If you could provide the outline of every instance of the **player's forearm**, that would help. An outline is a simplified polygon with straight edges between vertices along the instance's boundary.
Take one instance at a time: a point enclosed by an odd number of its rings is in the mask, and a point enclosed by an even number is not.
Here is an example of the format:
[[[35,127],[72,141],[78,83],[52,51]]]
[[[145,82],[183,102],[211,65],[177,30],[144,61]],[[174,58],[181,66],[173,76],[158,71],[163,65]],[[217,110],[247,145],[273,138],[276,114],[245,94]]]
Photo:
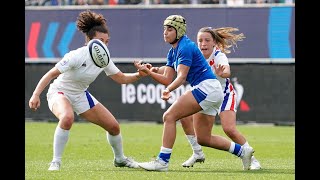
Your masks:
[[[170,92],[176,89],[180,86],[186,82],[186,78],[184,77],[182,77],[178,76],[172,83],[167,86],[167,88]]]
[[[54,78],[52,77],[47,73],[48,74],[46,74],[41,78],[36,87],[33,93],[33,95],[35,95],[40,96],[43,91],[46,87],[51,81]]]
[[[150,73],[150,77],[151,77],[156,81],[161,84],[165,85],[169,85],[171,83],[171,79],[161,74],[155,73],[156,72],[152,72]]]
[[[138,72],[134,72],[136,73],[124,73],[124,77],[126,78],[122,78],[120,83],[119,81],[119,83],[124,84],[132,83],[140,79],[142,76],[140,76]]]

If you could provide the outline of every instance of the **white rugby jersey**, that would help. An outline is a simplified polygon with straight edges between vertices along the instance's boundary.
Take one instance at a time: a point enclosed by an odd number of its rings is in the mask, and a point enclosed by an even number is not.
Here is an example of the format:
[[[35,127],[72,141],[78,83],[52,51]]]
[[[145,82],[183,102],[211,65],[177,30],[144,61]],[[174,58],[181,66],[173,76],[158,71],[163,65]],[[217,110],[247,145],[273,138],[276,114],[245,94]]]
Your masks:
[[[50,84],[50,88],[54,88],[65,93],[76,94],[84,92],[89,86],[98,76],[103,70],[107,76],[115,74],[120,71],[115,65],[111,59],[110,60],[108,65],[104,68],[100,68],[95,65],[91,58],[89,53],[89,49],[86,45],[75,50],[73,50],[66,54],[64,56],[60,61],[56,63],[55,67],[62,73]]]
[[[228,59],[226,55],[218,48],[214,47],[213,51],[209,58],[208,57],[207,61],[211,67],[214,73],[215,73],[215,71],[214,66],[218,67],[218,64],[225,65],[229,65]],[[226,78],[223,78],[219,76],[216,74],[217,78],[221,84],[223,90],[225,90],[226,85],[227,81]],[[229,81],[230,83],[230,80]]]

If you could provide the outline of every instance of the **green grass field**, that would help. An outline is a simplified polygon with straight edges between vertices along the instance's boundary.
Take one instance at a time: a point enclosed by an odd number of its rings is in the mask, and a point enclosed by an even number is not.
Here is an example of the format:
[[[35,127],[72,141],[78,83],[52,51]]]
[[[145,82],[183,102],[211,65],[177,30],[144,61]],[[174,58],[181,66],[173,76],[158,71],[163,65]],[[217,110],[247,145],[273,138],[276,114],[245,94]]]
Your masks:
[[[127,179],[125,180],[144,179],[156,180],[171,179],[177,180],[184,179],[198,180],[212,179],[249,180],[257,179],[262,180],[295,179],[295,126],[238,125],[238,129],[244,134],[255,151],[254,155],[260,162],[263,169],[255,171],[243,171],[241,160],[235,156],[227,152],[205,147],[203,149],[206,156],[206,161],[201,164],[195,164],[193,168],[185,168],[180,165],[193,153],[185,137],[180,124],[177,124],[177,136],[170,162],[169,168],[168,172],[150,172],[142,169],[118,168],[113,166],[113,155],[111,147],[106,140],[106,136],[103,129],[91,123],[83,123],[75,122],[71,130],[69,140],[63,156],[61,170],[57,172],[51,172],[47,170],[52,157],[52,150],[53,134],[57,124],[45,122],[25,122],[25,179],[35,180],[39,179],[44,180],[52,179],[75,180],[82,180]],[[132,157],[139,162],[149,161],[156,157],[160,149],[162,132],[162,124],[144,123],[128,123],[120,122],[123,139],[124,152],[126,156]],[[222,135],[226,137],[223,133],[220,125],[215,125],[213,129],[214,133]]]

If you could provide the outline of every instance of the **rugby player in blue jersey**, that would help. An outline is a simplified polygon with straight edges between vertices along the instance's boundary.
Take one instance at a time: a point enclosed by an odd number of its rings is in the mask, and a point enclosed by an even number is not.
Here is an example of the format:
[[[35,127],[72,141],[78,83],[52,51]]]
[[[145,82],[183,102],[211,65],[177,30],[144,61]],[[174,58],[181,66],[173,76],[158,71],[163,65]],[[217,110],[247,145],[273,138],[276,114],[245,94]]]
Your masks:
[[[167,86],[162,93],[162,99],[167,101],[171,96],[170,92],[187,82],[191,85],[192,88],[179,97],[166,111],[163,115],[164,128],[162,138],[162,145],[159,153],[157,157],[154,161],[149,162],[137,163],[142,168],[151,171],[168,171],[169,162],[176,136],[176,121],[194,114],[198,117],[194,119],[197,125],[194,128],[199,144],[203,146],[214,148],[220,150],[227,151],[241,158],[244,170],[249,170],[252,156],[254,151],[252,147],[244,147],[221,136],[211,134],[212,128],[206,120],[207,115],[215,117],[219,111],[220,106],[223,100],[223,91],[220,83],[195,42],[191,41],[186,34],[186,19],[180,15],[169,15],[164,22],[164,32],[163,30],[164,41],[172,45],[167,55],[167,62],[163,74],[152,72],[147,65],[140,62],[134,62],[137,69],[148,75],[158,82]]]

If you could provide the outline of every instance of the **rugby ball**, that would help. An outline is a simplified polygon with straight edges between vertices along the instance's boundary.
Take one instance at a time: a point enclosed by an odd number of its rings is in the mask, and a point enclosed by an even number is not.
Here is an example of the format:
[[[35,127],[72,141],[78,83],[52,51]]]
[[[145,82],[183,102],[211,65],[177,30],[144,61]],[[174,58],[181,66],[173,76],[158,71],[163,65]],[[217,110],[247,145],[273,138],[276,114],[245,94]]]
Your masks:
[[[109,63],[110,58],[110,54],[108,49],[107,47],[101,40],[97,39],[93,39],[88,42],[87,46],[89,49],[89,53],[91,57],[91,58],[95,65],[101,68],[102,68],[106,67]]]

